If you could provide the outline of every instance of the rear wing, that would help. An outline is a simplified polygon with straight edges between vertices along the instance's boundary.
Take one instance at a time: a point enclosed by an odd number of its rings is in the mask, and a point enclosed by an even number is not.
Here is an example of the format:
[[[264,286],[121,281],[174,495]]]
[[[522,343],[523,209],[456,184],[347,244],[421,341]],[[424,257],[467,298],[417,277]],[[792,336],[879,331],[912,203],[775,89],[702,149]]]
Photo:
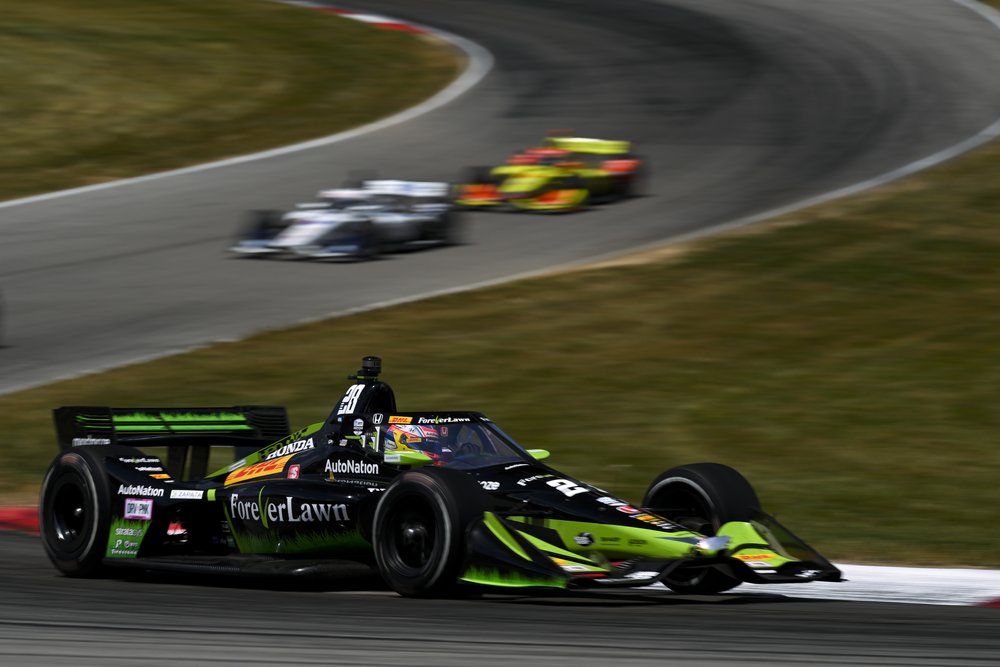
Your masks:
[[[203,477],[206,473],[211,446],[232,446],[235,450],[235,457],[239,458],[262,448],[287,435],[291,430],[285,408],[280,406],[248,406],[185,408],[124,408],[77,406],[63,406],[53,411],[59,449],[65,451],[74,447],[112,444],[136,447],[167,447],[166,469],[173,476],[182,479],[189,452],[191,452],[189,478]]]
[[[608,140],[578,137],[556,136],[548,136],[545,143],[549,147],[576,152],[603,155],[615,155],[628,153],[631,149],[631,142],[619,140]]]

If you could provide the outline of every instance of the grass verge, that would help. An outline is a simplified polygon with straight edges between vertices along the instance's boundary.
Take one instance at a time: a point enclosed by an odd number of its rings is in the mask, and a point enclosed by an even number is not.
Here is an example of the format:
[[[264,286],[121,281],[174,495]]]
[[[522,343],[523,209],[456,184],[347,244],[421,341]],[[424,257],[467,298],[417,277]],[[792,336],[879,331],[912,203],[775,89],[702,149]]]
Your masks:
[[[0,92],[0,174],[0,199],[101,182],[243,154],[321,136],[368,122],[409,107],[445,86],[458,73],[460,64],[452,48],[429,38],[380,29],[329,14],[263,0],[147,0],[140,4],[126,0],[48,0],[43,3],[0,0]]]

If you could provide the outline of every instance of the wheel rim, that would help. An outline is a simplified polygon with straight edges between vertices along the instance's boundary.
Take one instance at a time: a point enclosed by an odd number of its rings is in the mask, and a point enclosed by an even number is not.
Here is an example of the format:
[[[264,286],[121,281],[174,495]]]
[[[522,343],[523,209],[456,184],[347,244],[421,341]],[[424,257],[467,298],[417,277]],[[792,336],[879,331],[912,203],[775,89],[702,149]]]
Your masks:
[[[668,483],[655,494],[650,504],[652,509],[657,513],[696,532],[706,535],[714,535],[720,526],[718,517],[709,502],[699,490],[687,484],[673,483]]]
[[[411,497],[390,516],[387,539],[389,550],[398,564],[411,571],[421,571],[432,562],[437,538],[436,523],[433,511],[422,499]]]
[[[77,549],[85,541],[87,534],[87,527],[90,517],[87,511],[85,494],[83,489],[76,483],[69,481],[60,485],[54,495],[50,513],[51,520],[54,536],[62,549],[69,551]]]

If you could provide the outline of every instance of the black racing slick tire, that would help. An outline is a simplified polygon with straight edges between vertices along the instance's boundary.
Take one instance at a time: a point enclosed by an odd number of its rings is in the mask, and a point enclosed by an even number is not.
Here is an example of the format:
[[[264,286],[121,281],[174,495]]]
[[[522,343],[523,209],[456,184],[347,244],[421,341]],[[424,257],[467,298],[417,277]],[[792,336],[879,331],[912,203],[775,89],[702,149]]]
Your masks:
[[[464,566],[466,547],[466,533],[470,524],[482,516],[487,504],[486,496],[475,480],[464,473],[433,468],[408,471],[397,477],[382,496],[375,511],[373,523],[373,545],[378,570],[388,585],[399,594],[408,597],[431,597],[452,595],[458,592],[458,579]]]
[[[112,495],[104,465],[104,456],[111,453],[107,447],[78,447],[59,454],[51,464],[42,483],[39,514],[40,532],[45,551],[57,569],[68,576],[79,577],[92,577],[102,574],[101,564],[107,548]]]
[[[748,521],[761,507],[755,491],[743,475],[731,467],[715,463],[697,463],[672,468],[657,476],[650,485],[644,497],[643,507],[690,529],[708,536],[715,535],[722,525],[730,521]],[[664,584],[676,592],[690,594],[716,594],[730,589],[742,582],[715,567],[680,572],[664,580]]]

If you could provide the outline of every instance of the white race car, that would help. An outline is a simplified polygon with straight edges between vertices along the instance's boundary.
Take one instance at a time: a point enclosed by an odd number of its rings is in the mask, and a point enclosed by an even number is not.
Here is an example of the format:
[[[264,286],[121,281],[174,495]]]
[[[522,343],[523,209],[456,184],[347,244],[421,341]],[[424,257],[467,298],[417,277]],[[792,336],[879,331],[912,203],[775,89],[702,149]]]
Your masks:
[[[316,202],[300,203],[291,212],[253,211],[251,220],[230,251],[241,256],[277,256],[320,259],[348,257],[371,258],[385,251],[420,245],[447,245],[457,242],[458,221],[450,199],[451,188],[448,183],[393,180],[367,180],[358,188],[342,188],[319,191]]]

